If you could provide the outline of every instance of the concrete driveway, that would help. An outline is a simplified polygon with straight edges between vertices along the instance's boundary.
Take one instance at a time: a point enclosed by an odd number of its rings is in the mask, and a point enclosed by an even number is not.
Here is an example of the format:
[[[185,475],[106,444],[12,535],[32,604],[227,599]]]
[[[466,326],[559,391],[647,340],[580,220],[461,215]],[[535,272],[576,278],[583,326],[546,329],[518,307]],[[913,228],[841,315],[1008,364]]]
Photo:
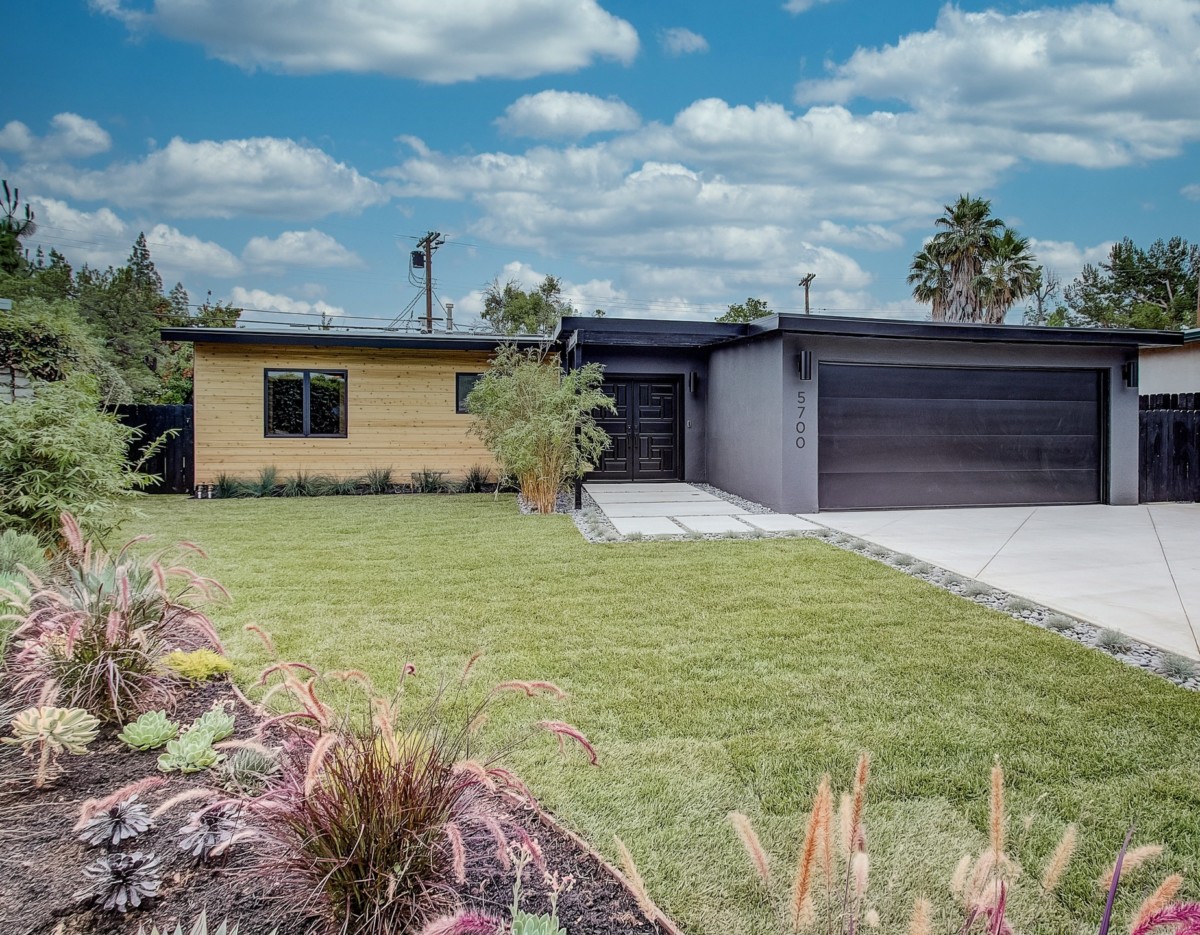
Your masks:
[[[1145,643],[1200,660],[1200,504],[1153,504],[1136,506],[1081,506],[885,511],[814,514],[805,518],[978,580],[1103,627],[1111,627]]]

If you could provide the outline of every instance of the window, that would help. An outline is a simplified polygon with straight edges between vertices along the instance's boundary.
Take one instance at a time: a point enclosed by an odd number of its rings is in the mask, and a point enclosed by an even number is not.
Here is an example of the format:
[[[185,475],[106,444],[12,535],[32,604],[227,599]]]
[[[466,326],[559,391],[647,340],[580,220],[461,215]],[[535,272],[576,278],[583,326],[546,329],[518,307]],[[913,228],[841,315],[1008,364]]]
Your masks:
[[[347,437],[347,375],[345,371],[295,370],[265,370],[265,437]]]
[[[456,376],[456,413],[464,414],[468,412],[466,403],[466,399],[480,377],[480,373],[458,373]]]

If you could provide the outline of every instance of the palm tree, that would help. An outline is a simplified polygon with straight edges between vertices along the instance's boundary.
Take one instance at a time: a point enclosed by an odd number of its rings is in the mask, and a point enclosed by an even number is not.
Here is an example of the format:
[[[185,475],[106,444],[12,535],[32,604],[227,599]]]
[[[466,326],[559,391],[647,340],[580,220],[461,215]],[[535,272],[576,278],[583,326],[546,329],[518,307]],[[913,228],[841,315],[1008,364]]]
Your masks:
[[[983,301],[986,324],[1002,324],[1009,309],[1019,300],[1031,294],[1039,279],[1039,269],[1036,265],[1036,259],[1030,251],[1028,239],[1021,236],[1011,229],[1006,229],[999,236],[993,235],[989,238],[983,270],[976,283],[976,289]]]
[[[1028,241],[1007,228],[1002,220],[991,215],[990,201],[968,195],[961,196],[955,203],[944,206],[944,214],[935,221],[938,231],[914,257],[907,280],[917,301],[931,304],[933,321],[1002,322],[1004,315],[1014,302],[1029,294],[1034,259],[1028,251]]]

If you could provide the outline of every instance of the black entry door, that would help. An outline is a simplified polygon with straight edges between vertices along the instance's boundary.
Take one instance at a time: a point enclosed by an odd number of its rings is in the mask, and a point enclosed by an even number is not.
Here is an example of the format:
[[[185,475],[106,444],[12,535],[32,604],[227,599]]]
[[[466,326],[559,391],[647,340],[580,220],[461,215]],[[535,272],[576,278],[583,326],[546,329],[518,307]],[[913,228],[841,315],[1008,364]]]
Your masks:
[[[610,378],[604,382],[602,390],[615,401],[616,413],[601,413],[596,422],[611,436],[612,446],[602,457],[597,469],[588,476],[590,480],[634,481],[645,480],[680,480],[682,472],[680,442],[681,388],[679,380],[672,378]]]
[[[819,505],[822,510],[953,506],[1042,505],[1101,502],[1104,459],[1103,379],[1096,370],[1048,370],[933,368],[822,363],[819,370]]]

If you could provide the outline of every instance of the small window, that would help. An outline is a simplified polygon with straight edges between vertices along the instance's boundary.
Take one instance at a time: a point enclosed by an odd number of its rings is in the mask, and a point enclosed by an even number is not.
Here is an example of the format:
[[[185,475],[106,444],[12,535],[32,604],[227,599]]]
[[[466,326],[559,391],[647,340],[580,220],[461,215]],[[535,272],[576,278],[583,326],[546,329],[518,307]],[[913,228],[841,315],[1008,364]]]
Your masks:
[[[464,414],[468,412],[466,401],[467,397],[480,377],[480,373],[458,373],[456,376],[456,413]]]
[[[347,375],[344,371],[297,370],[265,370],[265,436],[270,437],[347,437]]]

